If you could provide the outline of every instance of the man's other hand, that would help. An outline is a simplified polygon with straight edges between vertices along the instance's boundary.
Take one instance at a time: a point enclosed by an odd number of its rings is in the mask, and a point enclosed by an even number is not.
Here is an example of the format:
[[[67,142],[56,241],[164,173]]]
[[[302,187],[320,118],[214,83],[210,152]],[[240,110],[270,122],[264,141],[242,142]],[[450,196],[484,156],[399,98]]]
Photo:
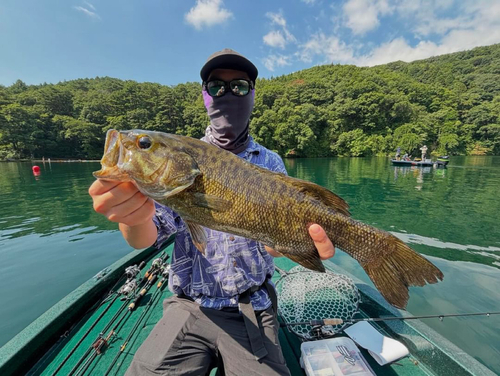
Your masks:
[[[334,256],[335,252],[335,248],[322,227],[317,224],[313,224],[309,226],[309,233],[314,242],[319,254],[321,259],[324,260],[328,259]]]
[[[311,224],[308,229],[310,235],[318,251],[319,255],[322,260],[328,259],[334,256],[335,252],[335,248],[322,227],[317,224]],[[267,252],[274,257],[282,257],[283,255],[268,246],[264,246]]]

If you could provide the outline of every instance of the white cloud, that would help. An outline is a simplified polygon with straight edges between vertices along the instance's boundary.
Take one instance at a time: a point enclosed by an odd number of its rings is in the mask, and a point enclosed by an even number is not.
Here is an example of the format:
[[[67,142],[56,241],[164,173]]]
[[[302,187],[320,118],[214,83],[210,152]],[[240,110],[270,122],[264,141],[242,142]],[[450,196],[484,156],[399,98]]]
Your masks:
[[[96,12],[92,11],[91,10],[81,6],[74,6],[73,8],[80,12],[81,12],[92,18],[97,19],[101,19],[99,15]],[[95,10],[95,7],[90,4],[87,3],[90,9]]]
[[[271,31],[263,37],[263,39],[264,43],[272,47],[278,47],[284,50],[286,43],[285,37],[282,35],[281,31]]]
[[[86,1],[84,1],[85,3],[90,9],[95,10],[96,10],[96,9],[93,4],[90,3]]]
[[[314,4],[316,0],[300,0],[303,2],[307,4]]]
[[[475,47],[500,43],[500,1],[492,0],[347,0],[343,9],[341,23],[351,29],[354,35],[345,40],[341,37],[342,27],[330,28],[329,34],[317,29],[306,39],[298,40],[289,33],[286,20],[281,13],[266,13],[275,29],[264,36],[264,44],[284,50],[293,39],[295,50],[286,56],[270,54],[262,63],[271,71],[297,60],[312,64],[326,64],[331,63],[352,64],[360,66],[374,66],[400,60],[407,62],[444,54],[471,49]],[[361,36],[379,26],[381,16],[390,14],[404,29],[383,42],[375,44],[368,35]],[[356,13],[361,16],[355,20]],[[339,26],[340,22],[331,24]]]
[[[430,16],[430,17],[423,19],[415,26],[413,30],[417,36],[422,37],[426,37],[432,34],[444,35],[445,34],[458,26],[464,27],[464,26],[469,24],[469,20],[465,17],[459,17],[454,19],[446,18],[441,19]]]
[[[388,0],[348,0],[343,7],[343,12],[346,19],[344,24],[353,31],[354,34],[362,35],[369,31],[377,28],[380,24],[379,15],[385,15],[392,12],[393,8],[388,2]]]
[[[185,16],[185,20],[190,24],[194,26],[197,30],[201,30],[204,26],[209,27],[218,24],[220,24],[231,18],[234,15],[228,10],[223,7],[223,0],[197,0],[195,6],[191,8]]]
[[[267,12],[266,15],[266,17],[270,18],[272,23],[284,27],[286,27],[286,21],[284,17],[281,14],[277,13]]]
[[[453,5],[454,0],[443,0],[439,1],[429,0],[402,0],[395,4],[394,8],[399,15],[411,24],[410,31],[415,32],[417,37],[425,37],[431,34],[435,34],[442,35],[459,25],[465,28],[469,23],[471,14],[467,15],[466,12],[455,18],[446,17],[442,18],[436,16],[436,13],[441,13],[449,8]],[[464,2],[455,5],[455,10],[460,8]]]
[[[269,12],[265,14],[271,21],[271,26],[278,25],[282,30],[273,30],[266,34],[263,38],[264,43],[272,47],[278,47],[284,49],[287,43],[296,42],[296,38],[289,31],[286,24],[286,21],[282,14]]]
[[[408,62],[425,58],[437,55],[441,53],[446,53],[452,51],[445,51],[445,49],[430,41],[421,41],[414,47],[410,46],[404,38],[398,38],[383,44],[375,48],[368,54],[353,58],[352,63],[363,66],[371,66],[383,64],[394,61],[400,60]]]
[[[440,1],[432,0],[402,0],[396,1],[392,0],[395,8],[400,15],[412,18],[423,19],[433,16],[435,12],[443,11],[449,8],[453,5],[456,0],[438,0]],[[456,4],[455,8],[458,6]]]
[[[431,33],[441,35],[441,39],[435,42],[428,40],[422,40],[413,47],[402,37],[393,40],[382,44],[365,55],[354,60],[357,65],[377,65],[399,60],[408,62],[433,56],[465,50],[480,46],[495,44],[500,42],[500,3],[486,0],[470,0],[462,2],[461,14],[454,19],[435,17],[436,8],[430,8],[433,12],[429,14],[427,19],[421,18],[414,30],[417,36],[425,36]],[[450,5],[442,3],[438,6]]]
[[[317,55],[324,59],[322,63],[330,63],[334,62],[341,63],[352,63],[354,60],[354,52],[352,48],[347,45],[338,38],[334,36],[327,36],[323,33],[317,33],[310,38],[307,42],[301,45],[297,54],[300,60],[309,63],[311,63]]]
[[[263,63],[266,68],[271,71],[274,71],[275,67],[280,67],[288,65],[291,65],[290,60],[290,56],[279,55],[275,55],[273,54],[263,59]]]
[[[433,56],[455,52],[491,44],[500,43],[500,2],[491,0],[463,0],[457,5],[451,0],[443,0],[439,2],[427,0],[395,0],[391,3],[381,2],[366,3],[362,0],[348,0],[347,4],[355,4],[358,8],[354,7],[350,8],[351,14],[355,14],[354,9],[362,9],[360,4],[364,4],[368,8],[372,6],[378,8],[357,25],[351,24],[353,32],[359,33],[378,26],[378,16],[383,13],[392,12],[408,22],[408,31],[413,32],[415,38],[420,39],[419,43],[411,44],[409,40],[401,36],[374,46],[369,50],[363,53],[359,53],[362,46],[358,43],[345,43],[336,34],[328,35],[321,32],[314,34],[305,42],[300,44],[296,54],[300,60],[306,62],[355,64],[361,66],[373,66],[399,60],[408,62]],[[438,16],[453,5],[458,12],[455,18]],[[429,39],[431,34],[438,38]]]

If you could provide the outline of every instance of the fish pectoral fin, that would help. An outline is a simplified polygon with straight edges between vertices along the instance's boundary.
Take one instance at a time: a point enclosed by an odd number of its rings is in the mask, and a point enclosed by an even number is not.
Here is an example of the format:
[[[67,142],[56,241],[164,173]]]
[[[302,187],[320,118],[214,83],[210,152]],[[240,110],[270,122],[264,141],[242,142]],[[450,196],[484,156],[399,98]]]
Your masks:
[[[293,178],[287,177],[292,180],[292,184],[296,187],[303,193],[320,201],[326,205],[332,208],[338,212],[346,216],[350,216],[349,210],[349,206],[346,201],[329,190],[316,184],[309,182]]]
[[[215,211],[219,212],[223,212],[229,210],[232,206],[232,202],[222,198],[215,196],[202,193],[194,193],[193,196],[193,204],[197,206],[206,208]]]
[[[318,272],[325,272],[324,266],[319,256],[317,249],[313,247],[312,249],[304,251],[300,251],[296,249],[292,250],[286,247],[276,245],[273,249],[278,252],[284,256],[301,265],[308,269]]]
[[[205,251],[207,244],[207,237],[205,231],[203,227],[193,222],[188,221],[184,221],[186,224],[190,233],[193,243],[200,252],[204,255],[205,255]]]

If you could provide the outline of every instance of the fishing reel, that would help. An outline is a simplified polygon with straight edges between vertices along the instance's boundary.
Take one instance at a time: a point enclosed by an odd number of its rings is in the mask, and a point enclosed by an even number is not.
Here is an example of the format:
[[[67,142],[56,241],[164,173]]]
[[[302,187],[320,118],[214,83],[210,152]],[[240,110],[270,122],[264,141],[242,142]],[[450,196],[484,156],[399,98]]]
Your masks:
[[[125,269],[125,274],[127,277],[127,281],[130,280],[134,279],[140,272],[141,268],[137,265],[133,265],[128,267]]]
[[[326,325],[320,324],[322,325],[312,325],[311,330],[311,336],[314,338],[319,339],[323,339],[330,338],[336,335],[337,333],[332,327],[331,325]]]
[[[161,272],[162,277],[167,278],[169,276],[171,268],[171,265],[166,263],[165,263],[162,265]]]
[[[151,270],[156,272],[157,275],[162,277],[167,278],[170,272],[171,266],[167,263],[168,257],[169,259],[168,255],[165,257],[161,257],[154,259],[151,265]]]
[[[129,280],[119,289],[118,293],[123,296],[121,298],[122,301],[128,299],[130,294],[134,292],[136,290],[137,286],[137,279],[133,278]]]
[[[164,261],[161,257],[157,257],[159,258],[154,259],[151,265],[152,270],[153,269],[157,269],[161,268],[164,262]]]

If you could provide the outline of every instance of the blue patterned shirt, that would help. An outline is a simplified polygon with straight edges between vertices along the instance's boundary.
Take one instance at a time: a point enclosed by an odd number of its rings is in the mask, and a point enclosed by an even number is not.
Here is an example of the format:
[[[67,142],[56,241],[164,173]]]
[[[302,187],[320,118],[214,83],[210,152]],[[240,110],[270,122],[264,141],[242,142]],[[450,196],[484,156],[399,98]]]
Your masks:
[[[273,258],[260,243],[252,240],[226,233],[204,228],[207,235],[207,247],[203,256],[192,243],[191,237],[183,220],[172,210],[155,202],[156,208],[156,215],[153,219],[158,229],[158,237],[155,246],[160,247],[171,235],[176,234],[174,249],[172,254],[171,269],[169,280],[169,288],[175,294],[184,294],[191,297],[203,307],[218,309],[238,306],[238,295],[252,287],[262,285],[266,278],[272,277],[274,270],[274,263]],[[276,172],[286,173],[285,166],[280,156],[258,144],[252,138],[246,150],[237,155],[252,163]],[[265,288],[261,289],[251,295],[251,300],[254,310],[265,310],[272,304]]]

